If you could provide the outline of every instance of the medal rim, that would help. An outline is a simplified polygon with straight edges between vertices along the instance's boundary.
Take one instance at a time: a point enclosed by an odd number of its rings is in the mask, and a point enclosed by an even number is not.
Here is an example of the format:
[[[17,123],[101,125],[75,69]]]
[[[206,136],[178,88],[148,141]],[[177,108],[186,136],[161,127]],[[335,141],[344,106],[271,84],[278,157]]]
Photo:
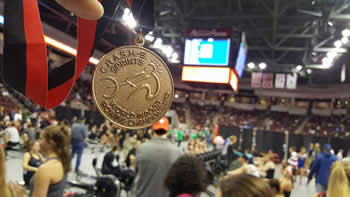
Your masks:
[[[156,53],[146,47],[134,45],[128,45],[126,46],[118,47],[103,55],[99,62],[95,67],[95,69],[92,80],[92,92],[93,100],[100,114],[104,116],[106,119],[110,121],[117,126],[124,129],[131,129],[129,130],[136,129],[140,129],[147,128],[151,126],[156,122],[159,120],[155,120],[151,121],[151,123],[143,125],[144,126],[138,127],[131,127],[119,124],[113,120],[103,112],[100,106],[97,101],[96,97],[95,88],[95,78],[97,70],[100,64],[105,58],[109,57],[109,54],[113,54],[114,52],[115,51],[120,50],[124,48],[137,48],[142,50],[146,50],[146,51],[151,53],[158,59],[162,62],[167,71],[171,81],[171,95],[169,105],[167,108],[166,112],[159,118],[162,118],[168,112],[173,102],[174,98],[175,91],[174,88],[174,83],[173,78],[167,63]]]

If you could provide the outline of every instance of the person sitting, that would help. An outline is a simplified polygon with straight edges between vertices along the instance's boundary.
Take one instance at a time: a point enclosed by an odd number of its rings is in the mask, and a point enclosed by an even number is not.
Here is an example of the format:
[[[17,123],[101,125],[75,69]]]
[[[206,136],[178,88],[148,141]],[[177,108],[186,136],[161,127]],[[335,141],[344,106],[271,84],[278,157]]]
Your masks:
[[[134,167],[136,156],[136,151],[139,145],[140,145],[140,141],[134,141],[133,144],[133,148],[131,149],[126,157],[125,162],[127,167],[131,168],[135,168]]]
[[[116,145],[114,145],[112,149],[112,151],[108,152],[104,157],[102,167],[102,173],[106,175],[112,175],[118,178],[124,185],[124,189],[127,191],[129,191],[130,190],[135,177],[135,174],[133,170],[127,169],[123,170],[120,165],[115,166],[113,163],[116,158],[118,162],[119,160],[119,155],[117,155],[118,151],[118,146]]]
[[[260,169],[260,174],[264,177],[268,179],[272,179],[274,178],[275,166],[273,153],[268,153],[264,158],[264,162]]]
[[[293,181],[292,183],[293,177],[293,167],[285,163],[283,163],[281,167],[281,176],[280,181],[281,187],[281,191],[284,195],[286,197],[290,197],[293,187]]]
[[[232,175],[243,174],[249,174],[258,177],[260,177],[260,173],[258,169],[255,165],[251,164],[248,163],[248,157],[246,155],[242,155],[239,159],[240,163],[241,163],[241,167],[235,170],[231,171],[228,172],[228,176]]]
[[[11,122],[9,126],[5,130],[5,144],[7,144],[6,148],[7,150],[16,149],[20,143],[20,138],[19,133],[16,127],[14,122]]]
[[[31,141],[33,142],[29,142],[27,147],[28,149],[28,151],[24,154],[23,165],[23,177],[26,186],[29,186],[31,180],[33,176],[40,166],[45,160],[43,156],[39,153],[40,147],[40,145],[38,141]]]
[[[219,188],[216,192],[216,197],[271,197],[274,195],[273,194],[270,187],[267,182],[266,182],[262,179],[258,178],[258,177],[247,174],[238,174],[236,175],[228,176],[223,178],[220,183]]]
[[[118,156],[118,146],[116,145],[115,144],[110,152],[109,152],[105,155],[103,160],[102,169],[101,169],[103,174],[108,174],[113,175],[117,177],[119,177],[121,172],[121,169],[119,165],[117,166],[116,167],[113,163],[114,161]]]
[[[198,195],[202,192],[205,192],[209,183],[208,182],[207,171],[203,162],[197,157],[192,155],[184,155],[177,159],[170,169],[165,180],[165,187],[169,190],[170,194],[169,197],[194,197]]]

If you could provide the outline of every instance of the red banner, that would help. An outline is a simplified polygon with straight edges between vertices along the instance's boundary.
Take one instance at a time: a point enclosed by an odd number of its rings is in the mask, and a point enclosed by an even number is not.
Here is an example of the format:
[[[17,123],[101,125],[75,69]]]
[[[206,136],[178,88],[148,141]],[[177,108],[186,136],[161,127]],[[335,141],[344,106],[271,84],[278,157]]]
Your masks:
[[[264,72],[263,77],[263,82],[262,87],[265,88],[273,88],[273,74],[267,73],[269,74],[265,74]]]
[[[254,72],[252,73],[251,86],[255,88],[260,88],[262,84],[261,83],[262,77],[262,73],[258,73]]]

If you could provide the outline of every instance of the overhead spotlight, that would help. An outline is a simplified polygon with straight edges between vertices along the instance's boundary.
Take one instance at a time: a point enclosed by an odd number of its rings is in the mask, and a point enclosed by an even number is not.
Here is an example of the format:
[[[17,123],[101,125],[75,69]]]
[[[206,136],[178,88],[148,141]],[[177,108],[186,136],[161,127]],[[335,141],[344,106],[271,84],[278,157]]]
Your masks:
[[[175,94],[175,97],[176,99],[180,97],[179,96],[178,94]]]
[[[328,51],[327,56],[328,58],[333,59],[337,56],[337,53],[333,51],[329,52]]]
[[[342,41],[338,40],[334,42],[334,46],[337,48],[340,48],[342,45]]]
[[[125,8],[124,11],[122,18],[122,19],[126,24],[128,26],[133,29],[134,28],[137,26],[137,22],[136,22],[130,9],[129,8]]]
[[[343,44],[347,44],[349,40],[349,38],[347,37],[343,37],[341,40],[341,41]]]
[[[311,74],[312,72],[312,70],[311,69],[307,69],[306,72],[307,74]]]
[[[328,24],[329,26],[333,26],[333,22],[329,21]]]
[[[145,41],[146,40],[150,42],[152,42],[156,39],[155,38],[153,35],[149,34],[148,33],[145,37]]]
[[[170,61],[172,63],[180,63],[179,56],[175,51],[171,56]]]
[[[302,70],[303,68],[303,66],[301,65],[297,65],[296,67],[296,71],[298,71],[298,72]]]
[[[262,70],[266,69],[267,65],[267,64],[263,62],[259,64],[259,68]]]
[[[173,52],[173,48],[169,45],[161,45],[160,50],[161,48],[161,51],[165,54],[167,58],[170,58]]]
[[[345,29],[342,31],[342,35],[345,37],[349,37],[350,35],[350,29]]]
[[[330,58],[326,57],[322,59],[322,63],[325,65],[330,65],[331,64],[333,60]]]
[[[247,64],[249,65],[247,65],[249,69],[254,69],[255,68],[255,64],[251,62],[249,63]]]
[[[156,48],[160,48],[162,44],[162,39],[161,38],[157,38],[154,43],[154,47]]]

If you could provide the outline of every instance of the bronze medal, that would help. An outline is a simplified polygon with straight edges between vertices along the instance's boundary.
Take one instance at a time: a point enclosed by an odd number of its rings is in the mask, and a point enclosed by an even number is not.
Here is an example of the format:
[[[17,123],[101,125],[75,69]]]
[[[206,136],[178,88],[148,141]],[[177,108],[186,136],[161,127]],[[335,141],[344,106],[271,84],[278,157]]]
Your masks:
[[[156,54],[150,50],[143,47],[143,40],[141,36],[137,45],[124,46],[113,50],[102,57],[95,70],[92,83],[92,89],[93,97],[98,109],[103,116],[121,128],[132,129],[136,129],[145,128],[150,126],[164,116],[170,107],[174,96],[174,88],[172,76],[165,62]]]

